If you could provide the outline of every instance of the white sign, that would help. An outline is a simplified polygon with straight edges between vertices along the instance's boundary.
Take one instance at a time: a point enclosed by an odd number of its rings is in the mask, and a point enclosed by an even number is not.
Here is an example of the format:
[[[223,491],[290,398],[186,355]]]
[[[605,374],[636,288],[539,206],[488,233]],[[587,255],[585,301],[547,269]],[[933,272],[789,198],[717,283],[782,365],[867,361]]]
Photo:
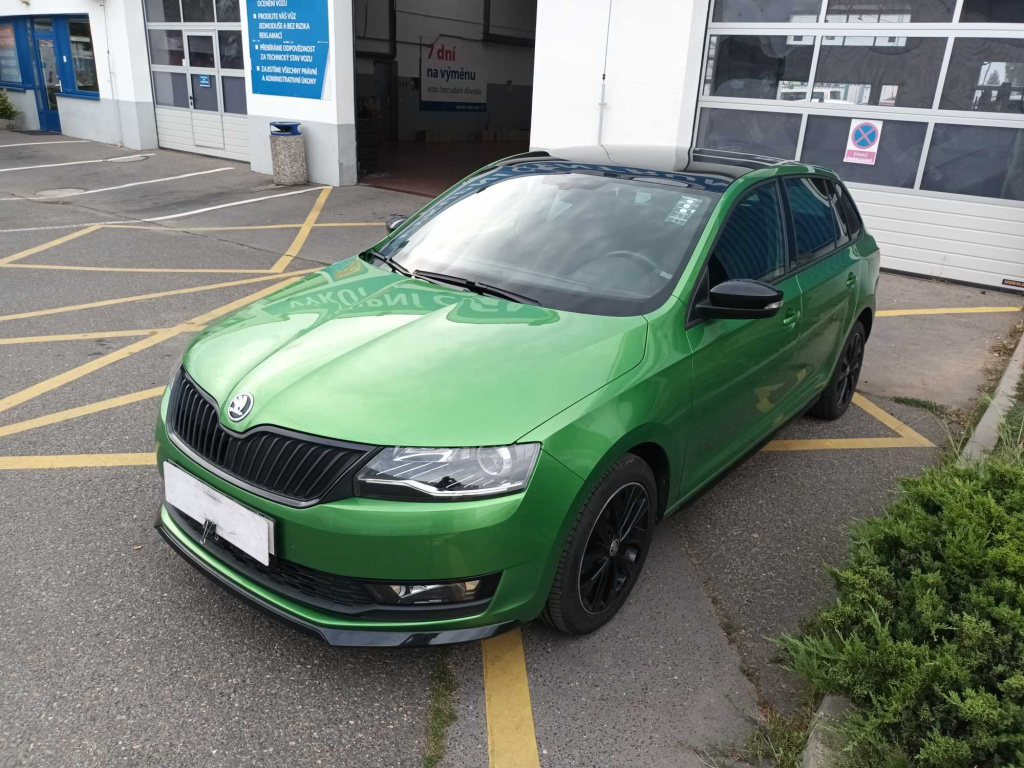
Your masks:
[[[851,122],[844,162],[858,164],[875,165],[884,122],[880,120],[864,120],[854,118]]]
[[[467,111],[486,111],[487,80],[479,44],[472,41],[462,40],[439,36],[431,43],[421,45],[421,80],[420,107],[426,110]]]

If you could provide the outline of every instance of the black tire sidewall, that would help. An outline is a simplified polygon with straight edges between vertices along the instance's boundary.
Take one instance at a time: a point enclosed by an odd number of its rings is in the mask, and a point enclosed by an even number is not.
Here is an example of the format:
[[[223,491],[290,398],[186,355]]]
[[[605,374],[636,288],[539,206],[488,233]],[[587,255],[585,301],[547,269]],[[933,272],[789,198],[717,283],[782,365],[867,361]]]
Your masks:
[[[609,621],[626,601],[638,580],[651,545],[658,497],[656,480],[649,466],[637,456],[628,453],[610,468],[592,492],[583,506],[563,551],[546,611],[546,618],[560,630],[573,634],[585,634],[595,630]],[[579,591],[579,571],[583,555],[593,527],[609,499],[622,487],[632,483],[640,484],[648,494],[649,504],[646,538],[638,560],[636,577],[623,589],[625,593],[615,606],[596,614],[587,612],[583,606]]]
[[[845,413],[852,399],[845,404],[839,404],[837,391],[843,358],[847,350],[858,334],[862,338],[862,349],[866,340],[866,332],[862,323],[858,320],[854,325],[843,346],[827,386],[811,411],[812,415],[822,418],[832,420],[837,419]],[[856,378],[853,384],[855,392],[863,366],[863,357]]]

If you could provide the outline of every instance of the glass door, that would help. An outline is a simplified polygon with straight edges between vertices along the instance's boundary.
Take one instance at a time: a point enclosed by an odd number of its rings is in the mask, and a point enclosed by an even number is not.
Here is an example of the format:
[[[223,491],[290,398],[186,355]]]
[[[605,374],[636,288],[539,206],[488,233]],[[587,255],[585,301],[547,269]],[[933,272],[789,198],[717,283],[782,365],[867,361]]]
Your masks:
[[[32,22],[34,41],[38,55],[38,69],[36,73],[36,98],[41,130],[60,132],[60,122],[56,94],[61,91],[61,83],[58,71],[57,58],[54,45],[53,19],[46,17],[37,17]]]
[[[215,42],[216,36],[214,30],[198,30],[188,29],[185,34],[186,42],[186,63],[190,101],[192,112],[193,138],[196,145],[223,149],[224,145],[221,109],[219,95],[220,88],[219,84],[217,54]]]

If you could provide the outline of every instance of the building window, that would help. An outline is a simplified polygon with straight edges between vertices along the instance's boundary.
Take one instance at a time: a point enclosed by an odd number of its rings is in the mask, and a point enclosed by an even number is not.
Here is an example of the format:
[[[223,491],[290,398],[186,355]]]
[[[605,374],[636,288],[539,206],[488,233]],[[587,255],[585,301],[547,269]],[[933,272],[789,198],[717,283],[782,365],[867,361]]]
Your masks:
[[[181,9],[179,4],[179,0],[145,0],[145,8],[147,21],[150,23],[162,23],[166,22],[175,23],[181,22]]]
[[[244,63],[242,45],[242,36],[240,30],[219,30],[218,34],[220,61],[220,68],[225,69],[244,69]]]
[[[716,22],[759,23],[813,23],[817,21],[821,6],[821,0],[776,0],[772,2],[751,2],[751,0],[716,0],[712,21]]]
[[[1024,39],[961,38],[955,41],[941,101],[940,108],[945,109],[1024,114]]]
[[[703,148],[733,151],[750,154],[789,159],[795,158],[801,122],[801,115],[772,112],[705,108],[700,111],[700,121],[698,129],[698,145]]]
[[[74,90],[78,92],[98,94],[99,89],[93,44],[89,22],[85,19],[68,19],[68,28],[74,84]]]
[[[182,20],[187,23],[194,22],[214,22],[214,7],[213,0],[182,0]]]
[[[927,122],[885,120],[883,128],[883,140],[879,144],[878,157],[873,165],[843,162],[851,127],[851,118],[835,116],[808,115],[801,160],[836,170],[844,181],[883,185],[910,189],[914,187],[927,131]]]
[[[898,37],[825,36],[822,41],[812,101],[863,105],[930,109],[933,105],[946,44],[945,38]]]
[[[940,124],[935,126],[931,145],[925,167],[921,189],[1010,200],[1024,201],[1024,129],[977,126]]]
[[[713,35],[710,41],[704,95],[712,96],[777,100],[806,99],[814,46],[814,36],[796,36]]]
[[[1012,23],[1019,24],[1024,23],[1024,4],[1019,0],[965,0],[960,19],[961,23]]]
[[[22,79],[17,43],[16,29],[14,23],[0,23],[0,83],[21,86]]]
[[[866,2],[862,0],[829,0],[826,16],[826,22],[842,23],[869,23],[892,24],[919,23],[947,23],[952,21],[955,4],[955,0],[877,0]]]

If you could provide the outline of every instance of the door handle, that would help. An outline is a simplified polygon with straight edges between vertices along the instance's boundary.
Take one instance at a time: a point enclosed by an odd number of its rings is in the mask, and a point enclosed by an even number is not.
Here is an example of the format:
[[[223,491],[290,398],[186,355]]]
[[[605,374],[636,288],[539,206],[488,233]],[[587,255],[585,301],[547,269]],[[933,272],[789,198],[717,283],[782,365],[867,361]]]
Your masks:
[[[800,312],[792,309],[787,311],[787,312],[782,322],[786,327],[793,328],[800,317]]]
[[[851,288],[855,286],[857,282],[857,276],[852,272],[848,274],[846,282],[847,286]]]

